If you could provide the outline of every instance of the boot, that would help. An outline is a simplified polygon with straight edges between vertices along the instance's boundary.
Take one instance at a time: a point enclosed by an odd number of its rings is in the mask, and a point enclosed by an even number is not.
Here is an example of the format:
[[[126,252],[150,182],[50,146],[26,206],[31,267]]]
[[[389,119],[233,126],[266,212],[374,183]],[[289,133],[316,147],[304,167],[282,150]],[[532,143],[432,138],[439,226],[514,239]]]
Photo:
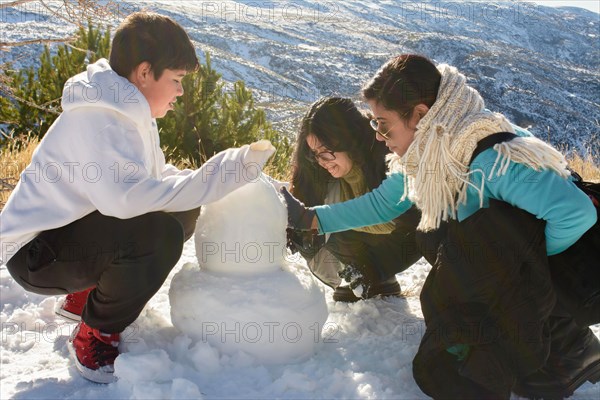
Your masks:
[[[392,277],[384,281],[370,285],[366,293],[361,297],[356,296],[349,286],[340,286],[336,287],[333,296],[333,300],[335,301],[352,303],[364,299],[372,298],[378,296],[384,297],[389,296],[393,296],[397,297],[401,296],[401,289],[394,275]]]
[[[587,381],[594,383],[600,382],[600,342],[588,327],[582,328],[576,325],[573,319],[569,317],[551,317],[551,332],[552,338],[550,355],[544,367],[520,381],[513,389],[516,394],[532,399],[561,399],[571,396],[575,390]]]

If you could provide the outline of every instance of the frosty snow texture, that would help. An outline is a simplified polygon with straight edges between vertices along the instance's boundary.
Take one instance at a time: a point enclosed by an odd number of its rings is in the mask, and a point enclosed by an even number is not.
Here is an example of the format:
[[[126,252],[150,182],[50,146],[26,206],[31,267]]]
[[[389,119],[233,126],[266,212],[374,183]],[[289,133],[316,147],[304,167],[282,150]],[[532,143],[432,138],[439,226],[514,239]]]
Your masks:
[[[248,354],[265,364],[299,362],[313,355],[321,341],[321,331],[328,317],[328,313],[323,290],[305,266],[286,260],[285,231],[287,221],[286,209],[274,187],[265,179],[261,178],[242,187],[222,199],[203,208],[196,227],[196,254],[199,266],[188,262],[173,278],[170,289],[171,317],[173,325],[196,342],[209,343],[225,354],[234,355],[240,351]]]

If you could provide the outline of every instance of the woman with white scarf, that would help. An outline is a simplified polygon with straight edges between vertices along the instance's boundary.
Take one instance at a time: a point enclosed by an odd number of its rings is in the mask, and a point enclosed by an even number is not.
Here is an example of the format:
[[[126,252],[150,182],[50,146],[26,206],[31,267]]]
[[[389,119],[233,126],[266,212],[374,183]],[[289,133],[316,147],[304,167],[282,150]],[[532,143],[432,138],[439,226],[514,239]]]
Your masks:
[[[503,115],[486,111],[482,97],[453,66],[434,64],[423,56],[401,55],[387,62],[365,86],[362,93],[374,116],[372,123],[378,140],[384,141],[394,154],[389,157],[389,176],[378,189],[348,202],[308,208],[284,191],[287,200],[290,226],[296,229],[316,229],[322,234],[390,221],[416,204],[422,215],[418,228],[418,244],[432,268],[421,292],[421,303],[427,329],[413,363],[414,379],[425,393],[435,398],[509,398],[511,391],[527,397],[565,398],[586,381],[594,383],[600,380],[600,343],[587,326],[598,321],[598,299],[582,312],[569,307],[550,276],[549,260],[566,254],[584,240],[597,220],[597,212],[590,198],[574,184],[563,155],[537,138],[524,136]],[[515,133],[519,136],[475,153],[479,142],[499,132]]]

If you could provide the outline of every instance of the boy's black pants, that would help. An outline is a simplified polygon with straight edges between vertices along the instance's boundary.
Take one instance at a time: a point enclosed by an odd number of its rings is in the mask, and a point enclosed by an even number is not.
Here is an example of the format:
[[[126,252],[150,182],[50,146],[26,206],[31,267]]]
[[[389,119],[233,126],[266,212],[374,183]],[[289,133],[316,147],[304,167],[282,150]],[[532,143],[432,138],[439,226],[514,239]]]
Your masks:
[[[43,232],[18,251],[7,263],[8,270],[14,279],[27,290],[38,294],[53,295],[77,292],[96,285],[95,290],[91,291],[82,316],[83,321],[90,326],[107,333],[121,332],[138,317],[147,302],[159,289],[181,256],[183,244],[194,232],[199,209],[176,213],[154,212],[127,219],[121,219],[105,216],[96,211],[66,226]]]

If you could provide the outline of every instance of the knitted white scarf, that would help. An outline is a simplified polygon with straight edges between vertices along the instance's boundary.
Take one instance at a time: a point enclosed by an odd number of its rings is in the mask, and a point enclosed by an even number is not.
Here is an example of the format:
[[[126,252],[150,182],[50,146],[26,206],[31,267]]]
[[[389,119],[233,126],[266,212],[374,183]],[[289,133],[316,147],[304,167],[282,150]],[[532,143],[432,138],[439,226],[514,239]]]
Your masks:
[[[391,154],[388,158],[390,172],[402,172],[405,177],[405,191],[400,201],[408,197],[422,211],[422,217],[417,230],[426,231],[437,229],[442,221],[446,221],[449,217],[456,219],[457,205],[466,203],[466,193],[469,185],[475,187],[480,197],[480,207],[483,207],[483,193],[485,176],[480,187],[476,187],[468,181],[472,173],[485,173],[481,170],[469,171],[469,162],[478,141],[494,133],[503,131],[514,132],[512,126],[504,116],[484,110],[484,102],[478,92],[466,84],[466,78],[453,67],[443,64],[437,67],[442,76],[437,98],[434,104],[417,125],[414,140],[403,157]],[[563,155],[549,145],[534,137],[519,137],[510,141],[497,144],[493,148],[499,153],[487,179],[505,174],[511,161],[524,164],[536,170],[551,169],[565,178],[570,174],[566,167],[567,163]]]

